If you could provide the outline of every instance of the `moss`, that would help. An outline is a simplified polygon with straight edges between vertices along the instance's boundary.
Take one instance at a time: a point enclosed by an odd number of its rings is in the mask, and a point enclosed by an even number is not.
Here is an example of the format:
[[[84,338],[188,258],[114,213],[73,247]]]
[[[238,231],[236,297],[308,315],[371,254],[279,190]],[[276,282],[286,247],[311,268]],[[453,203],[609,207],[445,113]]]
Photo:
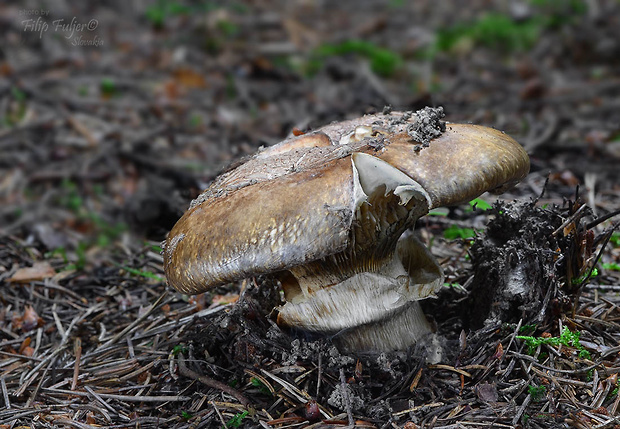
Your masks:
[[[343,56],[353,54],[367,58],[370,62],[371,69],[376,73],[382,76],[387,77],[391,76],[402,63],[402,57],[397,53],[385,48],[380,47],[371,42],[355,39],[351,39],[338,44],[325,44],[315,50],[315,57],[322,58],[333,56]]]

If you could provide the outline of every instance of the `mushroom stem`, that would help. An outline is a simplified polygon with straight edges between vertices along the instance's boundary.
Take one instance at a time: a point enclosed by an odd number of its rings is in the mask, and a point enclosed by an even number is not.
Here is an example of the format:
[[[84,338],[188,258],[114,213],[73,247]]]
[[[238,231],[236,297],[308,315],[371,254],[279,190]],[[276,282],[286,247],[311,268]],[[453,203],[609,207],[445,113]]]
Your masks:
[[[336,334],[333,340],[341,351],[346,352],[404,350],[432,333],[432,329],[421,308],[419,301],[409,301],[398,310],[394,312],[384,319],[349,329]]]
[[[421,337],[431,332],[417,300],[433,295],[443,283],[443,273],[429,250],[410,233],[399,240],[395,251],[381,261],[376,261],[373,270],[368,265],[351,268],[354,274],[339,283],[333,284],[325,283],[328,278],[318,270],[312,275],[306,271],[290,270],[291,275],[280,276],[287,301],[279,310],[278,323],[310,332],[331,335],[343,350],[378,350],[383,351],[403,349],[413,344]]]
[[[411,233],[398,240],[405,230],[413,225],[420,216],[426,213],[430,200],[425,190],[415,181],[386,162],[367,154],[357,153],[352,156],[355,222],[351,231],[351,245],[342,251],[307,264],[290,268],[287,275],[280,276],[287,302],[279,310],[278,323],[299,329],[334,336],[345,350],[390,350],[406,348],[430,331],[419,306],[411,303],[431,295],[443,284],[443,276],[439,266],[429,251]]]

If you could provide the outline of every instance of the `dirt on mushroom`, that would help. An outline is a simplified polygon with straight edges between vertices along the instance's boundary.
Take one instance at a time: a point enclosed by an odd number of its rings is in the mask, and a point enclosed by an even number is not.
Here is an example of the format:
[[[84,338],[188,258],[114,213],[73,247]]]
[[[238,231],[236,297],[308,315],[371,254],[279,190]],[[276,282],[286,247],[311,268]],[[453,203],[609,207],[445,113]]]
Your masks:
[[[415,141],[420,143],[418,150],[429,146],[431,140],[441,135],[446,130],[446,124],[440,120],[445,116],[443,107],[432,108],[428,106],[415,112],[415,122],[407,125],[407,134]],[[404,112],[402,116],[390,119],[389,123],[390,127],[407,121],[414,113],[410,112]]]

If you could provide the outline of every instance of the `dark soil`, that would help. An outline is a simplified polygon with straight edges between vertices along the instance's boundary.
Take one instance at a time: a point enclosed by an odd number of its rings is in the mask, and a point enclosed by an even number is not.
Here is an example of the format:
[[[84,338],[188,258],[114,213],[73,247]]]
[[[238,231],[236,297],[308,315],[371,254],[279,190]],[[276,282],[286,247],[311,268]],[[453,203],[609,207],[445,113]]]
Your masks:
[[[613,427],[618,425],[620,355],[620,238],[616,213],[620,206],[620,3],[613,0],[558,2],[554,1],[392,2],[155,2],[143,4],[110,0],[99,2],[25,2],[0,6],[0,428],[35,427],[345,427],[459,428],[468,427]],[[328,123],[384,110],[414,110],[442,105],[447,122],[473,122],[502,129],[524,145],[533,161],[530,175],[489,210],[482,201],[421,218],[415,230],[439,260],[447,276],[447,287],[423,306],[436,327],[444,353],[440,364],[427,364],[422,345],[403,352],[360,356],[340,354],[327,338],[304,338],[278,328],[269,314],[281,295],[270,279],[249,279],[197,296],[182,295],[165,286],[159,244],[187,207],[226,166],[262,147]],[[497,196],[483,195],[482,199],[492,205]]]

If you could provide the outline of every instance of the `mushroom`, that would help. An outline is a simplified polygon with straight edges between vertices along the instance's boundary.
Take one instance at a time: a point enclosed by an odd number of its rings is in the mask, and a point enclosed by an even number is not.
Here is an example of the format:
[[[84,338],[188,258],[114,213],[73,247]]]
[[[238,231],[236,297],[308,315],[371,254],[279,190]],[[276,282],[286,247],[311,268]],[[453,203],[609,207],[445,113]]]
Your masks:
[[[210,187],[199,196],[173,228],[164,244],[164,267],[169,284],[179,291],[190,294],[203,292],[215,286],[257,275],[271,274],[281,282],[286,303],[277,308],[277,323],[281,326],[332,337],[342,351],[383,351],[405,349],[432,331],[420,307],[419,300],[434,295],[443,284],[443,272],[430,251],[410,232],[417,220],[434,208],[469,201],[487,191],[502,191],[514,185],[529,172],[529,159],[523,148],[509,136],[497,130],[476,125],[441,123],[442,110],[428,108],[422,111],[371,115],[326,126],[315,132],[294,137],[259,152],[245,162],[219,176]]]

